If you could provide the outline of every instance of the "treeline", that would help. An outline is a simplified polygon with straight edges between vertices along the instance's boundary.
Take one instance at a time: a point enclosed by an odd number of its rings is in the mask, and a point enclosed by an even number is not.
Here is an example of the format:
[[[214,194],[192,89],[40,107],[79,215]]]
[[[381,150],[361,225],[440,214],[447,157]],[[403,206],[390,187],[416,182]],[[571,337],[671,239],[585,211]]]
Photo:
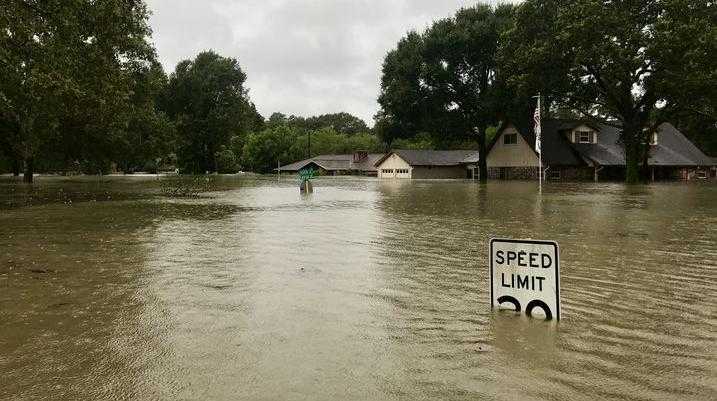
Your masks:
[[[481,178],[486,178],[486,145],[504,120],[530,121],[538,92],[544,97],[543,116],[574,116],[620,124],[627,160],[627,181],[637,181],[649,155],[649,131],[665,120],[675,124],[708,153],[717,153],[717,69],[712,61],[717,51],[717,5],[701,0],[600,1],[596,0],[528,0],[518,5],[479,5],[459,10],[455,16],[437,21],[423,32],[409,32],[385,58],[382,69],[380,107],[373,129],[346,112],[306,118],[275,113],[265,120],[251,101],[239,61],[207,51],[181,63],[167,76],[150,41],[149,12],[143,0],[9,1],[0,8],[0,171],[11,171],[31,182],[33,172],[70,171],[90,173],[149,171],[178,168],[182,173],[231,172],[242,170],[268,172],[276,166],[321,153],[346,153],[356,150],[381,151],[390,148],[476,148],[481,154]]]
[[[31,183],[34,172],[61,172],[97,174],[178,169],[183,173],[235,172],[241,169],[268,173],[280,161],[287,163],[309,155],[309,136],[311,140],[311,153],[348,152],[359,149],[375,151],[383,148],[364,121],[347,113],[338,113],[305,118],[276,113],[266,120],[256,110],[245,84],[247,78],[236,59],[223,57],[211,51],[202,52],[193,59],[181,61],[169,75],[164,72],[150,43],[149,10],[142,0],[63,1],[29,2],[12,0],[0,10],[0,171],[22,174]]]
[[[645,176],[650,147],[648,137],[661,122],[671,121],[708,154],[717,154],[717,68],[713,60],[717,51],[717,3],[701,0],[602,1],[598,0],[527,0],[517,5],[505,4],[495,7],[485,4],[459,10],[453,17],[435,21],[426,31],[408,33],[385,58],[382,71],[380,106],[374,129],[383,141],[391,143],[398,139],[415,139],[415,133],[424,132],[424,143],[454,143],[467,140],[476,141],[481,155],[481,177],[486,177],[485,153],[491,130],[507,119],[530,125],[538,93],[543,96],[543,117],[562,116],[587,118],[620,126],[627,160],[627,181],[634,182]]]

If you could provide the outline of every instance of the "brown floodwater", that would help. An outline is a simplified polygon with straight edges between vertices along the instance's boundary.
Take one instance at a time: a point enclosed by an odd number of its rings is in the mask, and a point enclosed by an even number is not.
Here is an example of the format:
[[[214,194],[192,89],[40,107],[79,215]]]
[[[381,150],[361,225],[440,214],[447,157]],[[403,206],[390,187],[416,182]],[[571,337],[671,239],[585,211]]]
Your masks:
[[[612,183],[547,184],[540,195],[536,182],[495,182],[482,186],[469,181],[381,181],[365,178],[325,178],[316,180],[314,194],[300,196],[295,178],[220,177],[212,179],[207,191],[181,196],[163,190],[162,181],[154,177],[54,178],[40,176],[32,188],[4,178],[0,179],[0,400],[422,400],[596,400],[717,400],[717,184],[669,183],[630,187]],[[490,237],[553,239],[561,245],[562,321],[548,322],[490,308],[487,254]]]

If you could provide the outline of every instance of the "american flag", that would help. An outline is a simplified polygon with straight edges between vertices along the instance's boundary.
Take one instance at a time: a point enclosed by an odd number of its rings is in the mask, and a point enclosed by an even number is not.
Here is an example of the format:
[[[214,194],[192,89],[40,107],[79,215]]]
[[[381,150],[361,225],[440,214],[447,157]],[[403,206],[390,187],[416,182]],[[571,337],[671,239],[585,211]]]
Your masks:
[[[534,115],[535,129],[534,127],[535,137],[535,151],[539,154],[541,154],[541,112],[540,95],[538,98],[538,103]]]

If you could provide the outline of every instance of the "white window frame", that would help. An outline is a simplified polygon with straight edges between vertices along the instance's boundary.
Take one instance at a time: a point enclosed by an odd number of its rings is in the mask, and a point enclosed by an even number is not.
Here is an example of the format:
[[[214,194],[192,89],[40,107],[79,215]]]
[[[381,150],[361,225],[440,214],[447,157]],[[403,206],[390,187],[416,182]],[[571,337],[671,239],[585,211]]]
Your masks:
[[[595,132],[591,131],[579,130],[581,131],[576,131],[576,142],[582,144],[586,144],[593,143],[593,137],[594,133]],[[583,141],[583,135],[587,135],[587,139]]]
[[[503,145],[511,146],[519,144],[518,143],[518,137],[517,139],[518,134],[516,133],[505,133],[503,136]],[[515,141],[510,143],[507,142],[507,138],[510,136],[511,137],[515,137]]]

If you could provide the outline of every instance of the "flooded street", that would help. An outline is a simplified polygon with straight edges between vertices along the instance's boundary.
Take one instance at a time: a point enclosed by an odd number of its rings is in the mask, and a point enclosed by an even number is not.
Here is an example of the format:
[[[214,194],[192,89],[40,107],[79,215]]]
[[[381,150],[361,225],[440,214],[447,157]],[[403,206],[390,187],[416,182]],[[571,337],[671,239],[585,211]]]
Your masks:
[[[717,184],[671,183],[631,187],[611,183],[547,184],[539,195],[537,183],[492,181],[485,187],[469,181],[382,181],[365,178],[326,178],[315,180],[313,195],[300,196],[295,179],[219,177],[215,190],[197,198],[162,197],[156,177],[84,179],[38,178],[35,191],[0,178],[0,400],[166,400],[421,400],[596,400],[715,400],[717,394]],[[493,237],[551,239],[560,243],[562,320],[557,324],[489,308],[488,241]]]

